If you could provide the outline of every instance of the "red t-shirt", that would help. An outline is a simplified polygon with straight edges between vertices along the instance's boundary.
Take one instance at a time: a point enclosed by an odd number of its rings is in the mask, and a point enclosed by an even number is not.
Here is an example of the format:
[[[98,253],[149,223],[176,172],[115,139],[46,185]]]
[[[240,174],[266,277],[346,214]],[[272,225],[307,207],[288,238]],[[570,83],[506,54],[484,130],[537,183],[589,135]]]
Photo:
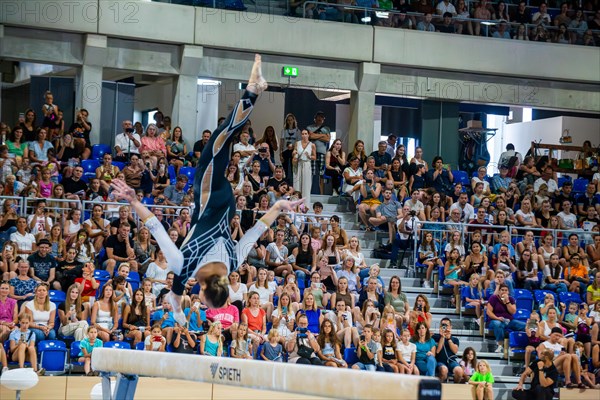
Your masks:
[[[256,317],[252,315],[252,314],[249,308],[245,308],[242,312],[243,315],[246,315],[248,322],[248,331],[258,331],[262,332],[263,326],[263,320],[266,313],[261,307]]]
[[[79,284],[82,282],[84,283],[83,289],[81,293],[82,299],[86,299],[90,297],[95,297],[96,293],[96,289],[93,289],[91,280],[84,280],[84,278],[77,278],[76,277],[75,282]]]

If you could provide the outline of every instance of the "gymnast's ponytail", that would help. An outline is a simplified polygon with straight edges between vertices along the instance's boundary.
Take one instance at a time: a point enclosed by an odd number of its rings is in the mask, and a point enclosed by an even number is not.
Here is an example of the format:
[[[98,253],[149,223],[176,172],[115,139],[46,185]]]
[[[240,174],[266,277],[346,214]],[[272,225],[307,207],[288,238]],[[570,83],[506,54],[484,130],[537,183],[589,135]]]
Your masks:
[[[206,287],[204,290],[205,300],[209,303],[209,307],[214,308],[219,308],[224,307],[226,303],[229,296],[229,290],[228,286],[229,282],[227,276],[220,276],[215,274],[209,277],[206,281]]]

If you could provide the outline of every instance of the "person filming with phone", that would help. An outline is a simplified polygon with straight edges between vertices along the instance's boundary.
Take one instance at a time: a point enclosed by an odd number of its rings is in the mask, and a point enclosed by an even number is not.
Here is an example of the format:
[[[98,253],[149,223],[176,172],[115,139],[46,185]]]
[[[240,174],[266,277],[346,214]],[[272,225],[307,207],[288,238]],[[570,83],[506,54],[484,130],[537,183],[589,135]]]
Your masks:
[[[432,187],[439,193],[443,193],[447,195],[451,195],[452,191],[452,183],[454,180],[454,178],[450,168],[450,164],[444,164],[441,156],[435,156],[432,163],[433,167],[426,175],[426,179],[428,182],[430,187]]]
[[[453,375],[454,383],[461,383],[464,376],[462,367],[459,364],[457,355],[459,348],[459,338],[452,336],[452,321],[448,318],[442,318],[440,326],[439,333],[434,334],[432,337],[436,344],[437,374],[442,382],[446,382],[449,374]]]
[[[114,159],[116,161],[123,162],[127,162],[132,154],[140,155],[139,148],[141,145],[141,139],[139,134],[135,133],[132,122],[128,120],[122,121],[123,132],[117,135],[116,134],[114,150],[116,155]]]

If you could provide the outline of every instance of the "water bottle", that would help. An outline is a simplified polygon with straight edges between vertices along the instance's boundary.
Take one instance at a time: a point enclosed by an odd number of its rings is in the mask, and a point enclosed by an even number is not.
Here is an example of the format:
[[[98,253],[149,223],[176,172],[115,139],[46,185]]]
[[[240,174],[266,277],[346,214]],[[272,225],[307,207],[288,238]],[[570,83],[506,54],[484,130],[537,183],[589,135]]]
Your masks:
[[[75,322],[76,320],[76,316],[75,309],[76,311],[76,307],[74,304],[70,306],[71,317],[70,315],[71,322]]]

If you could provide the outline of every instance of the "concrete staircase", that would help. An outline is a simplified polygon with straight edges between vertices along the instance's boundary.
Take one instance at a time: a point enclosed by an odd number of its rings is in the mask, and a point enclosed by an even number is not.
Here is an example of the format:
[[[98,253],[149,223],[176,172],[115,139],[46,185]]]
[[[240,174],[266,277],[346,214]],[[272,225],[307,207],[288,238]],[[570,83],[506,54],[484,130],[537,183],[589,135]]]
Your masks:
[[[327,196],[311,195],[311,202],[320,201],[324,206],[324,213],[338,215],[342,220],[342,226],[346,231],[349,237],[355,236],[359,237],[362,251],[365,256],[368,266],[378,262],[382,269],[380,275],[387,285],[391,277],[397,274],[401,279],[403,292],[407,295],[409,303],[413,305],[418,294],[426,294],[431,307],[430,311],[433,315],[432,331],[437,332],[442,318],[447,317],[452,319],[454,333],[460,340],[459,353],[461,354],[467,346],[475,349],[478,358],[487,360],[490,364],[496,380],[494,399],[511,399],[510,392],[518,382],[523,363],[522,359],[511,358],[510,365],[503,354],[493,353],[497,345],[492,337],[483,338],[473,316],[461,315],[450,304],[450,297],[446,295],[437,296],[432,288],[423,288],[421,276],[407,275],[408,269],[388,269],[389,261],[372,258],[372,251],[382,243],[388,243],[388,232],[366,232],[359,229],[357,214],[348,211],[343,200],[341,205],[338,196]],[[405,260],[404,265],[408,264],[410,260]]]

